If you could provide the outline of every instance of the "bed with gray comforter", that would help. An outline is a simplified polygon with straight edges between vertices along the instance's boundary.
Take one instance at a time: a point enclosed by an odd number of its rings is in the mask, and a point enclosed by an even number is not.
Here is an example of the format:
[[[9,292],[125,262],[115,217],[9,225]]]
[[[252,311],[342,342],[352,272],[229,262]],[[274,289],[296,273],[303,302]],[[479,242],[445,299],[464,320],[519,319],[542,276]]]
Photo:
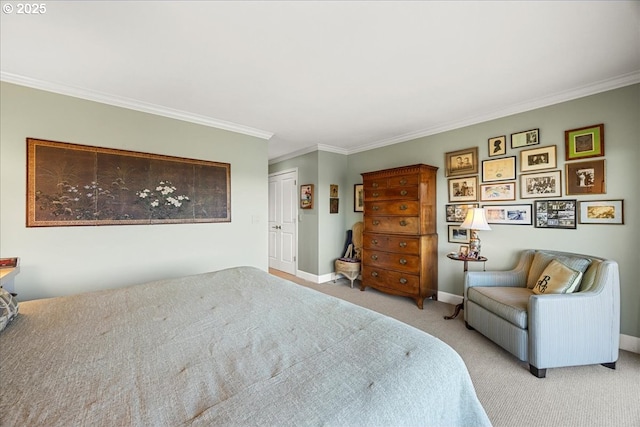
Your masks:
[[[123,288],[19,303],[19,314],[0,335],[0,424],[14,426],[179,426],[183,425],[268,426],[284,425],[395,426],[483,426],[491,425],[478,399],[463,361],[453,349],[434,337],[391,318],[292,283],[255,268],[242,267]]]

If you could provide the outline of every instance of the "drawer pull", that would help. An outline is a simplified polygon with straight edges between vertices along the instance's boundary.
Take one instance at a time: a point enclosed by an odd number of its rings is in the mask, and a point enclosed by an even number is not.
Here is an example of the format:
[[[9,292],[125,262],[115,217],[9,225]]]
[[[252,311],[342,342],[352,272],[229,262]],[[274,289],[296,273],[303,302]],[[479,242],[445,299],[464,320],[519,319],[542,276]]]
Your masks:
[[[401,210],[407,210],[408,208],[408,206],[404,204],[403,204],[398,208]]]
[[[407,184],[407,180],[405,179],[401,179],[400,182],[401,185],[405,185]]]
[[[373,220],[372,223],[375,227],[376,226],[380,224],[380,221],[378,220]]]
[[[371,208],[376,211],[380,209],[379,206],[375,205]]]
[[[399,262],[401,265],[405,265],[407,264],[407,260],[403,258],[399,260]]]
[[[372,242],[374,245],[378,245],[378,241],[377,239],[373,239]]]
[[[405,242],[400,242],[399,245],[402,249],[403,248],[407,247],[407,243]]]
[[[404,285],[405,284],[407,283],[407,279],[405,278],[400,278],[399,282]]]
[[[401,196],[405,196],[409,193],[405,190],[402,190],[400,193]]]
[[[375,254],[371,256],[372,261],[373,260],[377,260],[378,258],[379,257]]]
[[[374,270],[371,274],[371,276],[376,277],[378,277],[378,273],[375,271]]]
[[[374,188],[378,188],[379,186],[380,185],[376,182],[374,182],[373,184],[372,182],[372,187]]]
[[[404,226],[403,227],[408,225],[407,221],[406,220],[402,220],[399,222],[400,226]]]
[[[375,197],[379,197],[379,193],[375,192],[371,194],[373,195],[371,196]]]

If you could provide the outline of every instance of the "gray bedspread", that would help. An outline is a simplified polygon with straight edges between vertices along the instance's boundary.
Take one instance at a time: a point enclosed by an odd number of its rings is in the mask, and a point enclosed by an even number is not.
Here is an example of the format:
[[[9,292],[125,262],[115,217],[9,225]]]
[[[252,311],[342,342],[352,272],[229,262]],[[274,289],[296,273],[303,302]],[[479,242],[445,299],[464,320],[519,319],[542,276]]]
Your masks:
[[[249,266],[117,289],[20,303],[20,315],[0,335],[0,424],[10,426],[179,426],[183,425],[276,426],[291,425],[390,426],[472,426],[491,425],[478,399],[465,366],[458,354],[442,341],[396,320],[281,279]]]

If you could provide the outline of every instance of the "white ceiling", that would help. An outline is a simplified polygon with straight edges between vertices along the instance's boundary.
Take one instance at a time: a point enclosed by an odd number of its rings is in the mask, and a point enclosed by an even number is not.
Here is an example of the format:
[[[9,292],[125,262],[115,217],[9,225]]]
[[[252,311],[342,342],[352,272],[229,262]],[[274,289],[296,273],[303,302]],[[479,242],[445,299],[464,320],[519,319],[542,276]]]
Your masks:
[[[169,1],[47,1],[44,14],[18,14],[18,2],[2,2],[0,60],[1,80],[264,137],[271,161],[314,149],[351,153],[431,134],[631,84],[640,82],[640,1],[468,1],[333,1],[329,2]]]

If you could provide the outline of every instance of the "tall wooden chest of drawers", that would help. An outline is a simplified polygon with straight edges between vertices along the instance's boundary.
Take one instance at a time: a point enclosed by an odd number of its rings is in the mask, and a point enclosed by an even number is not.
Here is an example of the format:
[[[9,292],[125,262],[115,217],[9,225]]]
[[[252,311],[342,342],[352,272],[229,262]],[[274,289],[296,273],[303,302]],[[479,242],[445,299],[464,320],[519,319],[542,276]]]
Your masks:
[[[437,299],[437,255],[438,245],[436,229],[436,167],[422,164],[363,173],[364,201],[364,225],[361,292],[368,286],[387,293],[406,296],[414,298],[419,308],[423,309],[423,302],[425,298]]]

